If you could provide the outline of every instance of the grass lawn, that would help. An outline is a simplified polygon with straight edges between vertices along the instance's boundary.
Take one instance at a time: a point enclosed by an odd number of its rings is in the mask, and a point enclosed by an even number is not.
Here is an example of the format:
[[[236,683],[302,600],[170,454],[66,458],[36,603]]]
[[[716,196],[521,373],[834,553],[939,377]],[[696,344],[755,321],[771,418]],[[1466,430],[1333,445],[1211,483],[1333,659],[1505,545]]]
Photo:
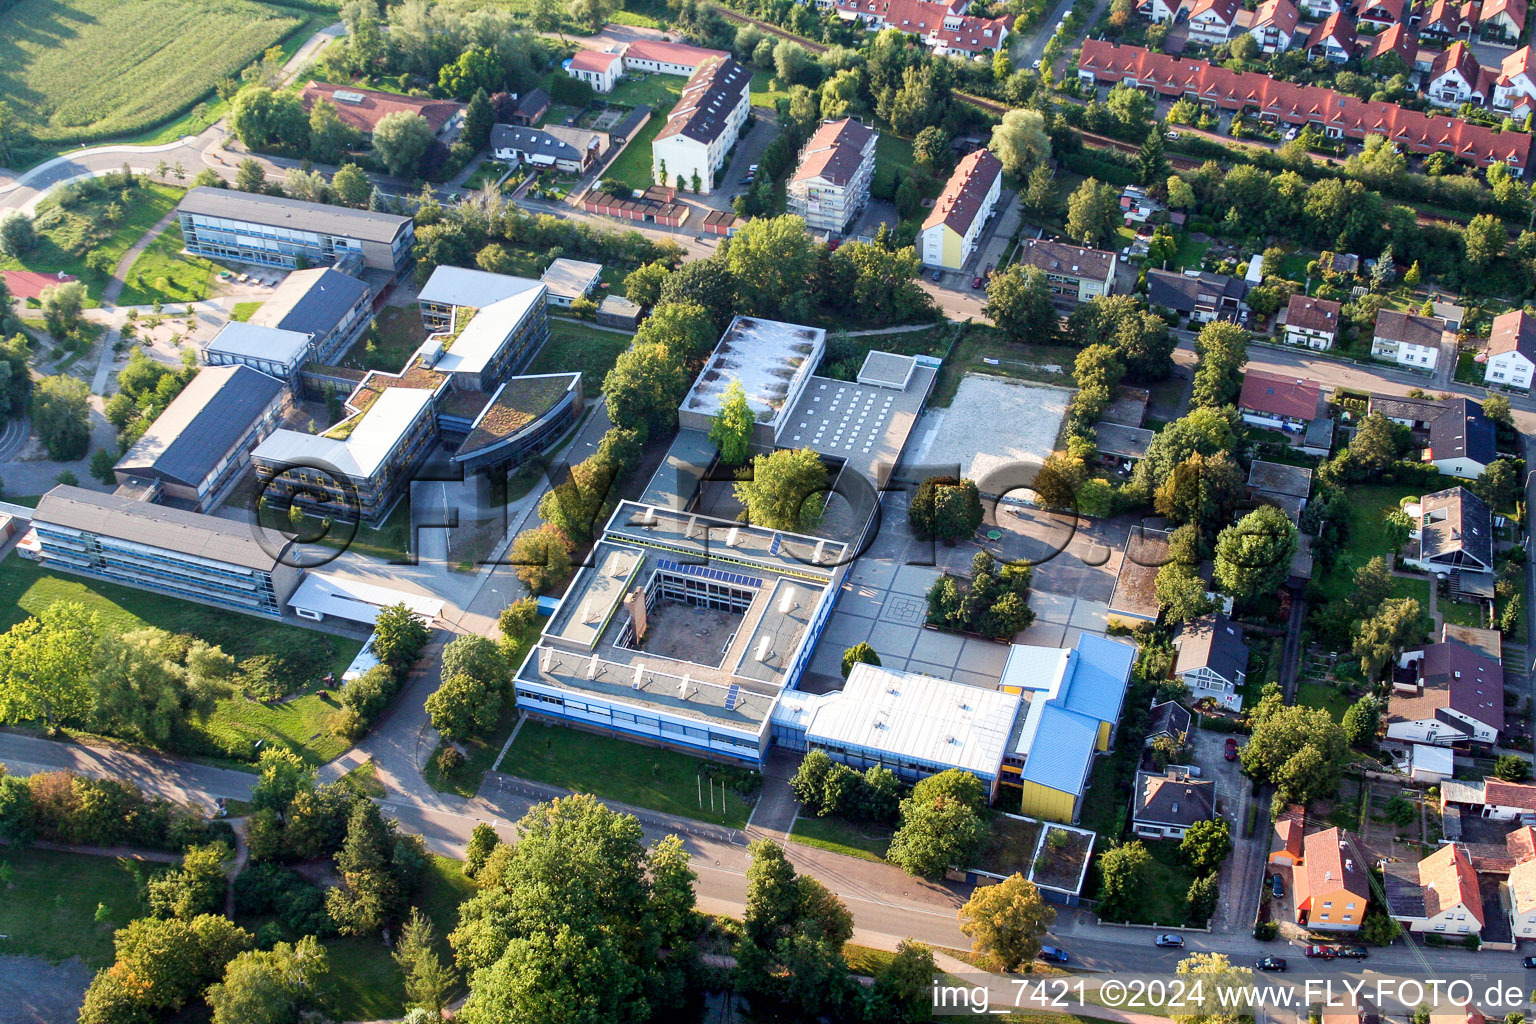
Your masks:
[[[871,192],[876,195],[891,195],[895,187],[895,178],[907,176],[912,170],[914,158],[911,141],[903,139],[888,131],[882,131],[877,138],[875,170],[871,185]]]
[[[1195,242],[1187,231],[1178,235],[1178,247],[1172,260],[1169,270],[1177,270],[1198,267],[1204,254],[1210,247],[1211,242]]]
[[[531,374],[566,372],[582,372],[585,393],[592,397],[598,392],[603,380],[618,358],[632,343],[633,335],[612,332],[562,320],[550,320],[551,335],[525,372]]]
[[[0,847],[0,863],[9,874],[0,907],[0,954],[32,955],[56,962],[78,956],[89,967],[106,966],[113,958],[112,933],[146,911],[139,898],[139,875],[151,873],[158,865],[116,858],[24,848]],[[99,920],[96,914],[100,905],[106,908]]]
[[[761,69],[754,72],[750,86],[750,96],[749,101],[752,106],[775,109],[779,99],[788,99],[788,89],[775,89],[770,87],[774,74],[771,70]]]
[[[239,322],[249,322],[262,305],[261,301],[237,302],[233,307],[230,319]]]
[[[1298,682],[1296,702],[1301,705],[1325,710],[1337,721],[1342,721],[1343,713],[1356,701],[1354,697],[1338,687],[1322,682],[1304,679]]]
[[[412,539],[410,535],[410,505],[408,497],[401,497],[383,523],[377,528],[358,523],[354,532],[344,525],[333,528],[333,532],[317,542],[331,547],[339,547],[388,562],[406,562]]]
[[[1119,839],[1130,794],[1128,789],[1122,794],[1116,780],[1115,762],[1111,757],[1095,758],[1090,776],[1089,785],[1082,801],[1080,827],[1099,833],[1098,849],[1108,849],[1108,843]],[[1120,830],[1114,826],[1118,819]]]
[[[1447,597],[1438,601],[1437,608],[1445,622],[1470,627],[1487,628],[1486,613],[1481,603],[1462,602],[1454,601]]]
[[[1006,340],[1000,331],[987,325],[967,325],[949,357],[945,360],[929,405],[947,408],[953,398],[965,373],[977,372],[1068,386],[1072,384],[1071,372],[1077,353],[1075,349],[1062,346],[1019,344]],[[1038,367],[1051,364],[1062,367],[1064,372],[1055,374],[1046,372]],[[1001,360],[997,366],[984,362],[986,358]]]
[[[892,831],[889,827],[872,824],[855,824],[836,817],[802,817],[797,818],[789,836],[794,841],[831,852],[873,861],[883,861],[885,852],[889,848]]]
[[[686,77],[657,73],[645,75],[630,75],[617,83],[611,93],[602,98],[610,105],[632,108],[646,104],[652,108],[654,117],[658,117],[664,122],[667,114],[676,103],[686,83]]]
[[[403,368],[407,359],[426,340],[426,330],[421,320],[419,306],[414,304],[407,307],[387,306],[380,310],[372,327],[341,360],[341,365],[388,372],[397,372]]]
[[[526,722],[499,769],[506,773],[640,807],[737,828],[744,827],[753,805],[727,788],[723,813],[719,808],[722,786],[714,784],[715,809],[711,808],[709,793],[699,794],[707,785],[705,770],[715,767],[689,755],[571,729]]]
[[[167,305],[199,301],[208,297],[210,287],[220,268],[209,260],[181,252],[184,244],[180,225],[173,223],[135,259],[125,279],[125,285],[117,304],[122,306],[149,305],[157,300]]]
[[[507,165],[497,161],[488,160],[481,163],[464,183],[463,188],[472,191],[487,187],[495,183],[507,169]]]
[[[1327,600],[1343,599],[1351,592],[1354,571],[1375,556],[1385,556],[1391,553],[1385,539],[1384,513],[1389,509],[1397,508],[1402,497],[1419,495],[1440,489],[1441,485],[1432,481],[1421,488],[1410,484],[1387,484],[1357,485],[1350,488],[1350,531],[1348,544],[1336,560],[1331,573],[1321,582]],[[1427,611],[1428,594],[1425,582],[1421,602]],[[1417,590],[1393,596],[1420,596]],[[1416,583],[1420,581],[1398,580],[1402,584]]]
[[[0,564],[0,630],[63,600],[79,602],[99,614],[105,627],[119,634],[152,626],[179,634],[191,634],[218,645],[240,661],[264,654],[282,659],[288,668],[306,682],[302,691],[280,704],[269,705],[239,697],[221,701],[205,727],[210,734],[230,739],[281,743],[316,765],[342,752],[347,744],[325,732],[324,721],[337,707],[313,693],[319,678],[328,670],[339,676],[361,647],[359,640],[336,637],[260,618],[109,583],[50,573],[17,557]]]
[[[30,270],[49,273],[64,272],[75,276],[85,283],[92,305],[97,303],[107,279],[90,271],[83,260],[91,249],[100,249],[116,261],[179,201],[185,190],[160,184],[146,184],[139,189],[130,204],[123,204],[123,216],[99,245],[80,246],[71,242],[82,221],[94,225],[102,210],[117,197],[104,197],[77,204],[56,223],[52,211],[58,211],[54,204],[46,202],[40,205],[39,216],[38,244],[24,259],[0,258],[0,270]],[[4,43],[0,41],[0,53],[4,53]]]
[[[335,996],[334,1010],[340,1020],[398,1019],[404,1011],[404,992],[398,969],[391,956],[391,952],[376,935],[325,940],[331,970],[329,976]],[[442,954],[452,961],[445,937],[458,923],[458,905],[476,892],[473,882],[463,875],[461,862],[446,857],[434,856],[429,859],[422,887],[413,901],[433,922]]]
[[[1196,876],[1183,861],[1177,840],[1144,841],[1152,857],[1142,900],[1138,902],[1131,923],[1169,925],[1182,925],[1186,919],[1186,900],[1188,888]]]
[[[654,140],[666,123],[666,109],[655,112],[619,156],[603,173],[602,180],[620,180],[632,189],[644,190],[654,183],[653,176],[651,145]]]

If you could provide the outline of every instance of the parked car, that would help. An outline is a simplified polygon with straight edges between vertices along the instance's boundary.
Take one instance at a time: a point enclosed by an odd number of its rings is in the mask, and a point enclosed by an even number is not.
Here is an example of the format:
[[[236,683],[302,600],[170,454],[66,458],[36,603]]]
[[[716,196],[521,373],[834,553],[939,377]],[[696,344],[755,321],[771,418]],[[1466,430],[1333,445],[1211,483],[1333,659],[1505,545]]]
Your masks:
[[[1278,874],[1273,874],[1270,879],[1270,886],[1273,897],[1278,899],[1284,897],[1285,893],[1284,885],[1282,877]]]
[[[1165,133],[1165,139],[1168,141],[1177,141],[1180,137],[1180,133],[1177,131],[1169,131]]]
[[[1370,955],[1366,947],[1358,945],[1344,945],[1337,947],[1336,952],[1338,956],[1347,958],[1358,959],[1366,959]]]
[[[1262,971],[1283,972],[1287,971],[1287,964],[1285,958],[1274,956],[1267,956],[1255,962],[1255,968]]]
[[[1309,958],[1333,959],[1336,955],[1335,951],[1332,947],[1323,945],[1309,945],[1304,948],[1304,955]]]
[[[1536,968],[1536,956],[1525,956],[1521,961],[1523,967],[1528,968]]]
[[[981,289],[985,284],[985,276],[979,275],[974,277],[971,283],[971,287],[974,289]]]
[[[754,178],[750,175],[740,179],[739,182],[740,185],[750,185],[754,183]]]
[[[1235,737],[1229,736],[1225,739],[1224,756],[1225,760],[1230,762],[1236,760],[1238,756],[1238,744]]]
[[[749,173],[754,174],[759,170],[759,164],[754,163],[749,166]]]
[[[1069,956],[1066,951],[1054,946],[1042,946],[1042,947],[1036,958],[1049,962],[1060,964],[1065,964],[1069,962]]]
[[[931,280],[935,283],[942,283],[942,271],[935,270],[931,276]]]
[[[1161,934],[1155,937],[1155,945],[1159,947],[1168,948],[1183,948],[1184,941],[1182,936],[1175,934]]]
[[[1291,141],[1297,138],[1299,133],[1299,129],[1295,127],[1291,127],[1284,133],[1284,141]]]
[[[1038,71],[1041,66],[1041,59],[1037,59],[1033,61],[1031,66],[1032,70]]]

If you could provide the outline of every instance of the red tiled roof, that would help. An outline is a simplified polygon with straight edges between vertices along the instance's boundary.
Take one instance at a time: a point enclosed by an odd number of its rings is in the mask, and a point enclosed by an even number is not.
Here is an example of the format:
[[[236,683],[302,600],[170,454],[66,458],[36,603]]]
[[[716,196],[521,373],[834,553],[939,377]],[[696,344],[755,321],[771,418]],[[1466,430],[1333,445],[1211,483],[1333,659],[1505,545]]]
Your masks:
[[[1494,806],[1536,809],[1536,785],[1509,782],[1490,777],[1485,780],[1484,793],[1484,804]]]
[[[1319,123],[1334,128],[1349,138],[1359,139],[1377,133],[1418,154],[1443,151],[1483,166],[1499,161],[1523,170],[1529,163],[1533,137],[1520,132],[1501,132],[1449,116],[1415,111],[1391,103],[1371,103],[1325,88],[1278,81],[1264,74],[1234,71],[1206,62],[1153,53],[1145,48],[1089,39],[1082,46],[1079,67],[1107,85],[1133,79],[1171,98],[1191,94],[1225,109],[1256,108],[1267,116],[1293,124]]]
[[[1317,383],[1292,377],[1249,371],[1245,375],[1238,404],[1240,408],[1289,418],[1311,420],[1316,416],[1322,388]]]
[[[978,149],[961,159],[923,224],[923,230],[945,223],[958,234],[964,236],[980,209],[994,182],[1003,170],[1001,162],[986,149]]]
[[[1458,72],[1470,88],[1478,89],[1484,77],[1484,70],[1469,47],[1464,41],[1458,40],[1437,56],[1431,66],[1428,81],[1432,82],[1451,71]]]
[[[1405,23],[1404,13],[1408,5],[1406,0],[1370,0],[1359,12],[1359,20],[1374,24],[1391,25]]]
[[[1479,19],[1480,25],[1488,22],[1499,14],[1506,14],[1513,23],[1517,32],[1523,34],[1527,15],[1527,0],[1485,0]]]
[[[1504,57],[1499,71],[1498,82],[1502,84],[1506,84],[1522,73],[1528,74],[1532,73],[1532,48],[1528,45],[1516,50]]]
[[[1420,881],[1424,891],[1425,917],[1433,917],[1459,904],[1464,906],[1480,927],[1486,923],[1476,875],[1467,855],[1459,844],[1453,843],[1439,849],[1417,865]]]
[[[305,110],[311,110],[316,100],[324,100],[334,108],[341,122],[356,130],[371,134],[380,120],[388,114],[402,111],[419,114],[426,120],[434,133],[440,132],[450,119],[463,109],[465,105],[451,101],[409,96],[381,91],[311,81],[301,91],[300,100]],[[361,101],[338,100],[337,93],[361,96]]]
[[[1339,326],[1342,306],[1340,302],[1306,296],[1298,293],[1291,296],[1288,306],[1287,325],[1303,329],[1336,334]]]
[[[617,53],[607,53],[599,51],[583,49],[576,52],[572,57],[569,65],[570,69],[599,73],[604,73],[610,70],[615,62],[623,61],[622,55]]]
[[[995,19],[967,15],[960,18],[957,27],[940,27],[937,33],[938,39],[948,48],[964,50],[974,54],[984,51],[995,51],[1001,48],[1003,39],[1013,26],[1016,17],[1010,13]]]
[[[1393,25],[1371,38],[1369,51],[1366,56],[1366,60],[1374,60],[1389,53],[1396,53],[1409,68],[1413,66],[1418,46],[1416,38],[1412,35],[1405,24],[1400,23]]]
[[[1294,0],[1267,0],[1258,9],[1251,28],[1259,28],[1272,25],[1284,33],[1293,33],[1299,20],[1299,10]]]
[[[702,48],[680,43],[666,42],[658,40],[642,39],[630,43],[625,53],[625,57],[686,66],[698,67],[706,60],[713,57],[729,58],[730,54],[726,51]]]
[[[1190,13],[1189,20],[1193,21],[1196,17],[1207,12],[1212,13],[1221,23],[1229,26],[1233,24],[1239,4],[1236,0],[1197,0]]]
[[[1536,318],[1519,309],[1500,314],[1494,318],[1488,342],[1484,350],[1489,357],[1512,351],[1518,351],[1532,361],[1536,363]]]
[[[865,149],[875,135],[874,130],[854,118],[844,118],[837,121],[824,121],[806,143],[799,163],[790,180],[797,182],[822,177],[832,184],[842,186],[851,181],[862,163]]]
[[[1308,50],[1332,39],[1337,46],[1348,52],[1353,52],[1356,39],[1355,23],[1340,11],[1333,14],[1313,30],[1307,41]]]

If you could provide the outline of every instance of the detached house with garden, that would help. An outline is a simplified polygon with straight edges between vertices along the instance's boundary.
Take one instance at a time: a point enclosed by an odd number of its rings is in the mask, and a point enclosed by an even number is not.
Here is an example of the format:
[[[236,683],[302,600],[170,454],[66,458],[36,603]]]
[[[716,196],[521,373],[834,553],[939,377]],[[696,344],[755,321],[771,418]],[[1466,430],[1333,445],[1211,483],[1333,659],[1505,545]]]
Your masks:
[[[1529,390],[1536,371],[1536,319],[1521,308],[1495,316],[1487,344],[1477,358],[1484,364],[1484,382],[1491,386],[1505,386]]]

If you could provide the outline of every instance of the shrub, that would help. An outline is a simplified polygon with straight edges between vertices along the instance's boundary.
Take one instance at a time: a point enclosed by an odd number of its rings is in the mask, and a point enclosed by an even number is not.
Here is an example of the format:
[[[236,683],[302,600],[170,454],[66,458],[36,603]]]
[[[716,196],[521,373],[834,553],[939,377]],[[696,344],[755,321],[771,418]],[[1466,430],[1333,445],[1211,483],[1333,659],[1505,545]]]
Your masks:
[[[465,757],[456,746],[450,744],[443,749],[436,758],[437,768],[440,774],[446,777],[452,777],[462,768],[465,762]]]

